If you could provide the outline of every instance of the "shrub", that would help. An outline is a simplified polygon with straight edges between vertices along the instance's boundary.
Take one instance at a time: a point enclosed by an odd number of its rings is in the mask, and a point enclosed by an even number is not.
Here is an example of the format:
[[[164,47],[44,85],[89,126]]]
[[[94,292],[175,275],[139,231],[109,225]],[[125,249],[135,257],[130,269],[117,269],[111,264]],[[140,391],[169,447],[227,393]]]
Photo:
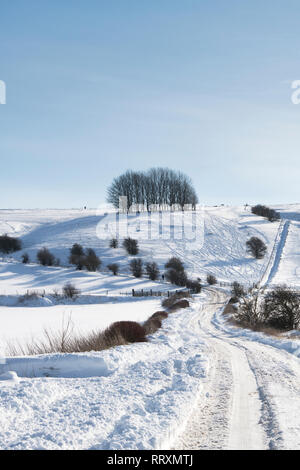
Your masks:
[[[55,258],[53,254],[45,247],[44,247],[37,252],[37,258],[40,264],[44,266],[53,266],[55,263]]]
[[[133,259],[130,263],[130,269],[132,273],[136,278],[140,278],[142,276],[143,268],[143,264],[142,259],[138,258],[140,259]]]
[[[147,340],[145,336],[146,332],[144,327],[138,323],[133,321],[119,321],[110,325],[104,332],[104,336],[108,335],[108,336],[112,335],[117,334],[124,338],[125,341],[129,343],[140,342],[146,342]]]
[[[184,271],[184,266],[182,262],[179,258],[173,257],[168,260],[169,261],[165,264],[165,268],[168,269],[172,269],[178,272],[180,272]]]
[[[267,248],[265,244],[262,240],[257,237],[252,237],[246,242],[247,252],[249,253],[254,257],[257,259],[261,259],[264,258],[265,254],[266,254]]]
[[[80,290],[75,287],[72,283],[68,282],[63,287],[63,294],[65,297],[73,299],[74,298],[78,297],[80,294]]]
[[[110,248],[118,248],[119,242],[117,238],[113,238],[111,239],[109,244]]]
[[[70,255],[79,256],[83,256],[84,254],[84,250],[81,244],[75,243],[70,250]]]
[[[172,305],[169,309],[170,312],[174,312],[180,309],[183,309],[189,307],[190,304],[189,303],[186,299],[182,299]]]
[[[210,285],[215,285],[217,282],[217,280],[215,276],[211,274],[208,274],[207,277],[207,283]]]
[[[115,263],[114,263],[107,265],[107,268],[115,275],[117,275],[119,271],[119,264]]]
[[[21,250],[22,246],[22,245],[21,241],[17,238],[9,236],[10,235],[5,234],[5,235],[0,236],[0,252],[7,254],[17,251]]]
[[[234,313],[234,317],[236,321],[244,326],[249,327],[255,327],[261,323],[261,314],[258,294],[254,295],[256,296],[250,297],[244,297],[242,298],[237,312]]]
[[[149,277],[149,279],[154,281],[158,279],[159,275],[159,271],[157,263],[153,262],[148,262],[146,265],[146,272]]]
[[[25,264],[29,263],[30,259],[29,260],[29,255],[26,253],[25,252],[22,256],[22,263]]]
[[[158,318],[150,318],[143,324],[144,330],[145,328],[146,335],[153,334],[158,330],[161,328],[162,324],[161,320]]]
[[[196,293],[194,294],[200,293],[202,288],[201,283],[197,280],[190,280],[188,279],[186,283],[186,287],[192,291],[192,293]]]
[[[276,329],[289,330],[298,328],[300,324],[300,294],[295,292],[285,286],[281,286],[266,294],[262,309],[262,315],[264,323]]]
[[[176,292],[163,300],[162,302],[162,306],[166,308],[168,308],[172,306],[174,304],[180,299],[187,298],[185,297],[190,297],[190,294],[186,291],[178,291],[180,292]]]
[[[260,216],[265,217],[270,221],[272,222],[280,220],[280,213],[263,205],[258,204],[258,205],[252,207],[251,210],[252,213]]]
[[[165,264],[165,268],[167,269],[165,276],[166,274],[166,279],[173,284],[180,286],[185,286],[187,281],[187,276],[185,272],[183,263],[182,262],[179,258],[173,257],[168,260],[169,261]]]
[[[94,250],[90,248],[89,247],[86,251],[86,254],[84,258],[84,265],[88,271],[97,271],[101,265],[102,263],[98,256],[96,254]]]
[[[81,270],[84,268],[85,264],[85,256],[76,255],[72,255],[72,253],[69,257],[69,263],[75,265],[77,270]]]
[[[168,317],[168,313],[164,311],[158,311],[156,312],[149,317],[149,319],[157,319],[162,320],[167,318]]]
[[[123,242],[123,246],[126,250],[129,255],[137,255],[139,251],[138,245],[138,241],[129,237],[127,238],[125,238]]]
[[[168,271],[166,271],[166,279],[173,284],[177,285],[178,286],[183,287],[186,285],[187,281],[187,276],[185,272],[186,271],[177,271],[173,269],[168,269]]]
[[[233,299],[236,301],[241,297],[245,295],[246,295],[246,293],[243,286],[237,282],[235,280],[232,285],[232,289],[231,291]]]

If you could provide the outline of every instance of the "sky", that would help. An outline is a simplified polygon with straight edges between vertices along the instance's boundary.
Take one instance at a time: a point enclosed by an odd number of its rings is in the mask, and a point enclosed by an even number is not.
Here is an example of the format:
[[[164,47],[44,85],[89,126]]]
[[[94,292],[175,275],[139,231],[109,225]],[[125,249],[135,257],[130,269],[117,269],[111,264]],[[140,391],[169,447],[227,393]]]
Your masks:
[[[6,83],[6,104],[0,104],[0,208],[55,208],[96,207],[105,201],[107,188],[113,179],[128,169],[143,170],[156,166],[168,167],[182,171],[191,177],[201,203],[210,205],[221,204],[263,203],[267,204],[299,202],[300,160],[300,106],[291,102],[291,82],[300,79],[300,37],[299,30],[300,2],[296,0],[225,0],[15,0],[11,2],[0,1],[0,79]]]

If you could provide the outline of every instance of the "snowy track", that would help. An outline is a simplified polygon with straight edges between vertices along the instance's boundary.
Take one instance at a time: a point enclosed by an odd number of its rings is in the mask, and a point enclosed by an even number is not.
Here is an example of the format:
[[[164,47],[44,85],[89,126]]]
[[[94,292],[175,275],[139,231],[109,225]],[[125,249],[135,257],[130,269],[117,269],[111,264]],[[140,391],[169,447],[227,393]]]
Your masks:
[[[199,323],[201,330],[200,337],[205,340],[208,346],[208,355],[210,366],[210,372],[205,386],[206,398],[201,397],[196,410],[183,433],[174,444],[174,448],[189,449],[300,449],[300,418],[296,411],[300,406],[300,360],[286,351],[255,341],[246,339],[244,330],[225,325],[220,313],[215,313],[224,303],[226,295],[211,290],[211,302],[199,310],[200,316]]]

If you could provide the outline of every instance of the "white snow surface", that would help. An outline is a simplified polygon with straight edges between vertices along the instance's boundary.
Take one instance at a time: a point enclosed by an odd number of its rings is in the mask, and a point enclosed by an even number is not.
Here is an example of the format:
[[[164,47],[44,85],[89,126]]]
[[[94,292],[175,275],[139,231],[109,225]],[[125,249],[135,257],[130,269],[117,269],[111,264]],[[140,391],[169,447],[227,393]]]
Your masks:
[[[152,449],[171,448],[187,425],[194,427],[190,422],[194,410],[211,439],[203,448],[257,447],[266,448],[300,448],[298,418],[291,405],[299,402],[300,373],[298,340],[290,338],[271,338],[262,334],[229,326],[218,310],[220,301],[212,302],[207,310],[205,306],[209,299],[205,292],[196,296],[190,308],[169,315],[162,328],[145,343],[117,347],[107,351],[78,354],[55,354],[31,357],[6,358],[6,362],[0,361],[0,449]],[[108,248],[107,240],[97,238],[97,224],[107,217],[103,211],[81,211],[75,210],[0,210],[0,232],[22,237],[23,249],[11,256],[2,258],[0,265],[0,350],[11,340],[25,341],[32,336],[37,337],[45,327],[58,328],[66,317],[71,315],[76,331],[103,329],[112,322],[121,319],[143,321],[161,307],[158,298],[132,298],[121,295],[133,289],[169,290],[170,284],[134,278],[127,273],[130,259],[121,247],[115,250]],[[182,257],[189,275],[193,278],[211,273],[224,282],[239,281],[248,286],[257,281],[266,286],[287,283],[299,288],[300,257],[299,252],[300,204],[277,207],[284,219],[279,223],[272,223],[253,215],[242,207],[206,207],[203,212],[204,241],[198,247],[187,240],[168,240],[159,238],[140,240],[140,255],[144,261],[156,260],[161,270],[170,256]],[[68,266],[69,249],[75,241],[95,250],[103,262],[101,273],[79,272]],[[82,290],[82,297],[74,302],[54,301],[51,293],[69,280]],[[245,253],[245,242],[251,236],[260,236],[268,246],[268,256],[258,262]],[[46,245],[61,261],[62,267],[41,267],[34,263],[37,250]],[[32,301],[19,303],[19,296],[32,289],[40,291],[41,296]],[[105,267],[112,260],[121,264],[120,276],[109,275]],[[130,216],[130,223],[143,231],[147,215]],[[249,429],[240,421],[242,408],[251,421]],[[29,253],[32,263],[22,266],[20,259],[23,252]],[[175,214],[173,224],[180,230],[181,214]],[[215,383],[218,401],[210,400]],[[218,420],[218,408],[223,412],[222,419]],[[241,430],[246,433],[244,441],[240,438]],[[259,429],[259,434],[253,435],[254,429]],[[199,446],[199,434],[194,440]],[[211,434],[209,422],[215,431]],[[251,405],[256,412],[251,415]]]
[[[205,354],[203,354],[204,344],[199,337],[199,329],[195,309],[192,307],[171,315],[164,322],[163,328],[154,335],[149,342],[119,347],[97,353],[61,355],[48,355],[37,357],[9,358],[4,368],[18,373],[19,381],[12,385],[0,380],[0,449],[140,449],[167,448],[174,437],[184,425],[191,411],[191,406],[202,387],[202,379],[206,376],[207,364]],[[204,293],[196,301],[203,301]]]

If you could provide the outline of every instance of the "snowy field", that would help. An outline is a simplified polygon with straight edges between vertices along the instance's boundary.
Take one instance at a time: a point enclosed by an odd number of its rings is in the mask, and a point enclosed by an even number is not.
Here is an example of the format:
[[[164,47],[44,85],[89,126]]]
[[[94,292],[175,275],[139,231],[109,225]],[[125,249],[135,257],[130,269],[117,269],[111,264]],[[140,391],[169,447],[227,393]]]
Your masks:
[[[150,338],[149,343],[121,346],[107,351],[65,355],[47,355],[35,357],[6,358],[6,363],[0,366],[4,374],[0,383],[0,449],[131,449],[170,448],[183,430],[197,403],[206,403],[210,392],[210,374],[214,369],[214,349],[209,341],[210,315],[220,306],[209,302],[208,294],[205,290],[201,295],[195,297],[190,308],[171,315],[163,322],[163,328]],[[128,264],[131,259],[121,247],[115,250],[108,247],[108,241],[97,236],[101,227],[110,235],[109,218],[106,207],[103,211],[55,210],[0,210],[0,232],[22,237],[23,250],[0,260],[0,348],[5,349],[7,342],[16,341],[25,342],[32,337],[40,337],[44,328],[59,329],[67,318],[71,317],[75,331],[87,332],[93,329],[102,329],[117,320],[132,320],[142,322],[161,307],[159,298],[134,298],[123,294],[134,289],[170,290],[171,285],[161,281],[152,282],[145,278],[137,279],[129,275]],[[147,239],[147,214],[130,216],[131,236],[139,238],[140,256],[145,261],[157,261],[162,273],[165,262],[172,256],[183,258],[189,277],[205,279],[208,273],[214,274],[222,282],[238,281],[246,285],[261,281],[262,285],[287,283],[300,288],[300,205],[279,206],[283,221],[272,223],[253,215],[243,207],[207,207],[202,211],[197,228],[201,233],[196,244],[187,238],[177,239],[155,236]],[[69,248],[76,242],[94,249],[102,261],[100,273],[81,272],[68,265]],[[291,339],[276,340],[266,345],[263,334],[246,335],[245,341],[264,343],[266,348],[283,349],[298,362],[299,349]],[[268,252],[265,259],[257,261],[246,254],[245,243],[252,236],[258,236],[267,244]],[[55,301],[51,295],[55,289],[60,289],[68,280],[81,290],[82,295],[76,302],[63,300]],[[35,263],[37,250],[45,245],[61,260],[61,267],[41,267]],[[165,222],[165,229],[177,234],[181,232],[182,214],[175,214],[171,222]],[[45,297],[19,304],[19,297],[29,290],[39,290]],[[113,261],[121,265],[120,275],[112,276],[105,267]],[[236,361],[236,357],[233,353],[232,345],[215,349],[215,354],[222,354],[222,349]],[[26,266],[19,262],[23,252],[29,253],[31,263]],[[233,445],[237,435],[233,433],[226,445]],[[287,443],[278,439],[278,447],[288,448]],[[283,415],[289,411],[281,407],[278,413]],[[226,331],[225,335],[237,336],[241,334]],[[268,445],[262,439],[261,445]]]

